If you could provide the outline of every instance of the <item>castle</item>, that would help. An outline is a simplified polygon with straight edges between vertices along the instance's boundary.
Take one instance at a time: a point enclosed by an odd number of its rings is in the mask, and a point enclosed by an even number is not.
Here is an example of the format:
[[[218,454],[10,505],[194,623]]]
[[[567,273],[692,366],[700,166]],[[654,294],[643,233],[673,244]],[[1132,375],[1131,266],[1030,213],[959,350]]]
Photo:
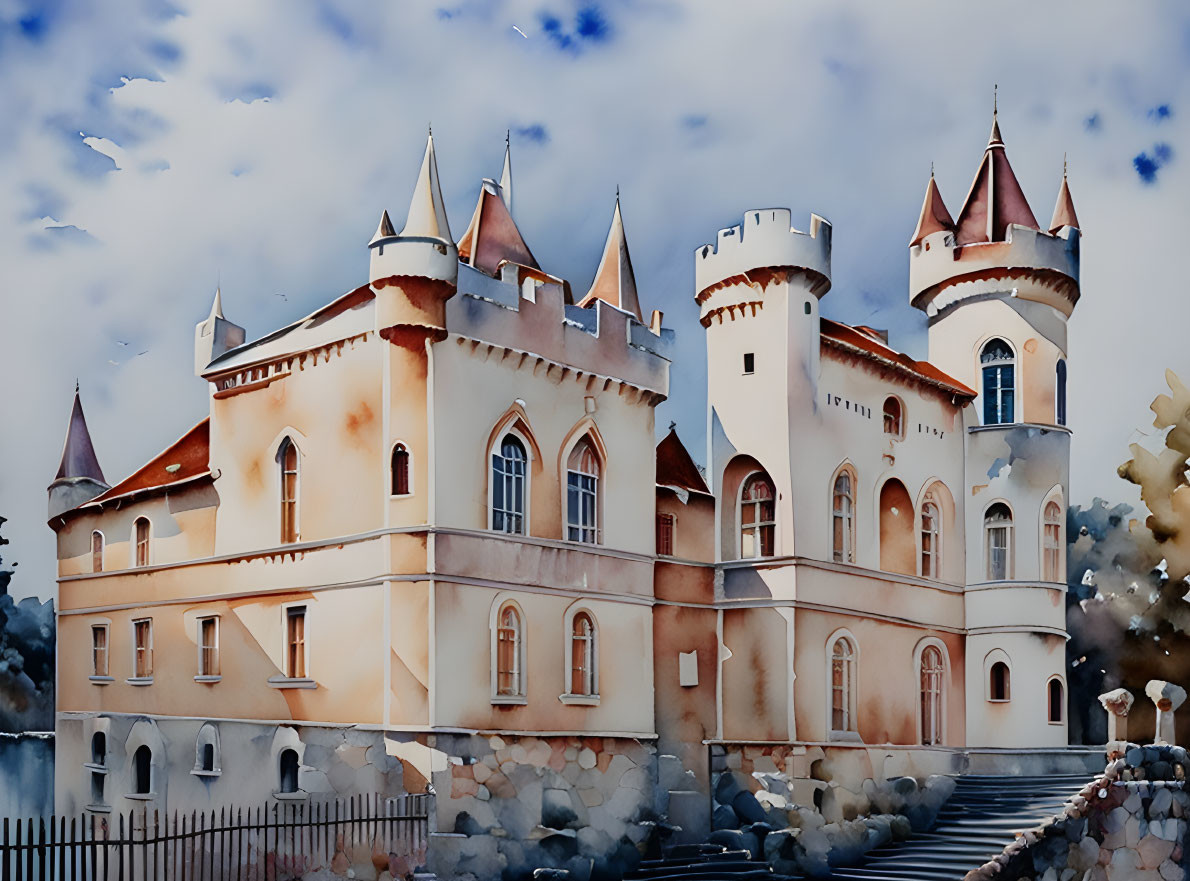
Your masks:
[[[385,212],[371,242],[368,281],[298,321],[250,342],[216,302],[195,333],[195,374],[210,387],[210,414],[129,478],[109,486],[97,462],[77,395],[49,509],[60,561],[56,800],[59,812],[217,806],[436,789],[434,867],[448,877],[576,859],[598,868],[622,864],[660,816],[695,838],[709,827],[714,776],[726,768],[780,776],[791,801],[855,815],[864,780],[1060,761],[1067,741],[1065,680],[1065,530],[1070,432],[1065,423],[1067,321],[1079,297],[1079,227],[1064,175],[1052,223],[1041,229],[1015,179],[996,124],[956,221],[931,177],[910,249],[910,303],[929,317],[929,363],[898,353],[881,330],[823,319],[818,306],[831,287],[831,223],[814,214],[802,233],[786,209],[753,210],[694,253],[696,302],[708,345],[708,446],[704,476],[673,431],[654,450],[655,406],[667,397],[673,333],[642,310],[617,199],[603,255],[584,297],[540,266],[514,221],[508,152],[500,181],[484,179],[470,224],[456,243],[445,213],[431,136],[402,229]]]

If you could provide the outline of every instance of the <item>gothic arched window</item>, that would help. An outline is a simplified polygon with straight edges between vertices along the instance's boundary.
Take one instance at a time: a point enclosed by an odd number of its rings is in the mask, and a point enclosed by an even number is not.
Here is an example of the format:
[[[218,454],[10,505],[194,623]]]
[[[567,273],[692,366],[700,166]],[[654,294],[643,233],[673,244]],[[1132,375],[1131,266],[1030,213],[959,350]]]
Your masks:
[[[1010,346],[1003,339],[995,338],[986,343],[980,354],[980,361],[982,366],[983,398],[983,421],[985,425],[1014,423],[1015,367],[1015,356]]]

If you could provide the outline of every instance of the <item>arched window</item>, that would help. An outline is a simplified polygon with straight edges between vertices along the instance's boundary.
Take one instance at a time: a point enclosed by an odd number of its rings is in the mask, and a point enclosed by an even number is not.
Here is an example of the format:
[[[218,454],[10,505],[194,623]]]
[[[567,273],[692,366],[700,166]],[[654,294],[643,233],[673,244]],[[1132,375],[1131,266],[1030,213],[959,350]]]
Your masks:
[[[299,791],[298,786],[299,759],[297,751],[291,748],[287,748],[282,750],[279,756],[279,774],[280,784],[279,791],[283,793],[295,793]]]
[[[926,578],[939,579],[941,570],[941,520],[939,507],[931,495],[927,495],[922,507],[920,528],[921,532],[921,575]]]
[[[833,487],[832,542],[834,562],[854,562],[854,482],[852,474],[848,471],[842,471],[836,477]]]
[[[880,568],[885,571],[911,575],[916,574],[916,544],[914,536],[914,513],[912,499],[901,480],[893,478],[885,481],[880,492],[880,532],[879,536]]]
[[[590,441],[586,437],[575,445],[568,458],[567,487],[567,536],[569,540],[595,544],[600,542],[599,515],[599,482],[601,469],[598,457]]]
[[[291,440],[287,437],[281,444],[277,457],[280,468],[280,501],[281,543],[297,543],[299,534],[298,508],[299,452]]]
[[[215,747],[213,743],[206,743],[202,745],[201,766],[202,770],[207,771],[213,771],[215,767]]]
[[[988,581],[1001,581],[1009,579],[1012,575],[1012,514],[1008,506],[1002,503],[997,503],[990,506],[985,515],[985,534],[986,576]]]
[[[929,645],[922,650],[920,662],[921,742],[925,745],[936,745],[942,743],[943,722],[943,679],[945,670],[942,652],[937,646]]]
[[[900,400],[894,396],[890,396],[885,399],[883,407],[883,428],[884,434],[896,438],[903,438],[903,409]]]
[[[516,436],[509,434],[504,437],[497,450],[493,450],[491,480],[492,530],[512,534],[526,534],[525,514],[527,494],[527,454],[524,444]]]
[[[991,665],[989,675],[989,700],[1005,702],[1010,700],[1010,671],[1008,665],[1003,661],[996,661]]]
[[[1058,359],[1056,366],[1056,399],[1055,403],[1056,413],[1056,423],[1064,427],[1067,423],[1067,398],[1066,394],[1067,376],[1067,364],[1065,359]]]
[[[1054,678],[1049,680],[1047,687],[1048,721],[1052,724],[1061,724],[1064,720],[1064,708],[1065,704],[1063,684],[1059,678]]]
[[[103,731],[98,731],[93,734],[91,741],[91,761],[93,765],[100,766],[105,766],[107,749],[106,744],[106,735]]]
[[[839,637],[833,644],[831,652],[831,733],[855,731],[854,708],[855,660],[855,649],[848,637]]]
[[[96,573],[102,572],[104,568],[104,535],[99,531],[93,531],[91,537],[92,570]]]
[[[143,795],[152,794],[151,782],[152,772],[152,753],[150,747],[146,745],[141,745],[135,751],[133,761],[134,793]]]
[[[1045,504],[1043,520],[1043,579],[1052,582],[1057,582],[1061,580],[1062,535],[1062,512],[1061,507],[1056,500],[1050,500]]]
[[[571,647],[571,659],[570,694],[580,696],[593,696],[598,694],[596,629],[592,617],[586,612],[579,612],[572,618],[570,639]]]
[[[408,495],[410,491],[410,457],[407,447],[402,443],[396,443],[392,449],[391,462],[391,495],[396,496]]]
[[[1014,423],[1014,355],[1010,346],[1003,339],[995,338],[986,343],[981,352],[980,359],[982,367],[984,424],[988,425]]]
[[[742,486],[740,506],[740,558],[750,558],[772,556],[774,552],[775,528],[775,488],[768,475],[762,472],[757,472],[748,477]]]
[[[150,541],[151,529],[149,519],[141,517],[134,522],[135,560],[135,566],[141,567],[150,565]]]
[[[219,773],[218,754],[218,732],[214,725],[206,723],[200,729],[196,739],[196,755],[193,773],[202,776],[215,776]]]
[[[497,649],[496,653],[497,681],[497,695],[512,697],[524,696],[523,667],[523,634],[521,617],[516,607],[510,603],[503,606],[499,613],[497,623]]]

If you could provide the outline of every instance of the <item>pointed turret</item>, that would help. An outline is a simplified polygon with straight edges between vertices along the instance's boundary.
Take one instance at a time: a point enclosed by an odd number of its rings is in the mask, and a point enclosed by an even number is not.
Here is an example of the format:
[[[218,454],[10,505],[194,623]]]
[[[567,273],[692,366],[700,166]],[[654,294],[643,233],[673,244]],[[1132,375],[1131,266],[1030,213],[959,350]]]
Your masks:
[[[243,344],[246,336],[245,329],[225,319],[222,309],[221,298],[221,289],[217,287],[209,317],[195,326],[195,374],[201,376],[211,362],[226,352]]]
[[[925,237],[939,231],[954,231],[954,222],[940,194],[932,169],[918,223],[910,244],[912,246],[919,244]]]
[[[434,238],[453,244],[440,187],[432,133],[428,137],[425,153],[411,202],[406,223],[400,233],[400,237],[413,237]]]
[[[510,142],[509,135],[506,133],[506,150],[504,159],[504,163],[499,184],[502,197],[511,216],[513,210],[511,170],[510,149]]]
[[[383,210],[381,218],[376,231],[369,243],[369,247],[383,240],[396,237],[396,233],[387,209]]]
[[[459,255],[461,260],[490,275],[496,275],[501,264],[506,261],[536,269],[540,267],[530,250],[511,215],[501,192],[501,186],[491,179],[483,179],[479,199],[468,227],[459,243]]]
[[[956,239],[959,245],[976,243],[1005,241],[1009,225],[1017,225],[1036,230],[1040,228],[1007,159],[1005,147],[998,124],[997,115],[994,111],[992,129],[988,144],[967,197],[960,212],[957,224]]]
[[[99,495],[109,488],[98,462],[83,412],[78,384],[77,383],[60,464],[54,480],[48,487],[49,501],[48,511],[50,519]]]
[[[637,289],[623,225],[619,196],[617,192],[612,221],[600,262],[590,289],[577,305],[588,308],[596,300],[602,300],[621,310],[629,313],[643,324],[643,316],[639,303]]]
[[[1064,166],[1063,177],[1049,230],[1051,234],[1055,234],[1064,227],[1072,227],[1081,231],[1068,185],[1067,174]]]

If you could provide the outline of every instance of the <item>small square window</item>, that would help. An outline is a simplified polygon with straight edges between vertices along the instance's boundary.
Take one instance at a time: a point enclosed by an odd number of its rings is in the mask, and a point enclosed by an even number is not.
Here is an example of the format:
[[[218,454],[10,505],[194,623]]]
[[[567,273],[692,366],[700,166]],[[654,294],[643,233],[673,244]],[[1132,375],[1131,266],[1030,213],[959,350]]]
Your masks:
[[[746,375],[754,373],[754,353],[745,353],[743,356],[743,373]]]

